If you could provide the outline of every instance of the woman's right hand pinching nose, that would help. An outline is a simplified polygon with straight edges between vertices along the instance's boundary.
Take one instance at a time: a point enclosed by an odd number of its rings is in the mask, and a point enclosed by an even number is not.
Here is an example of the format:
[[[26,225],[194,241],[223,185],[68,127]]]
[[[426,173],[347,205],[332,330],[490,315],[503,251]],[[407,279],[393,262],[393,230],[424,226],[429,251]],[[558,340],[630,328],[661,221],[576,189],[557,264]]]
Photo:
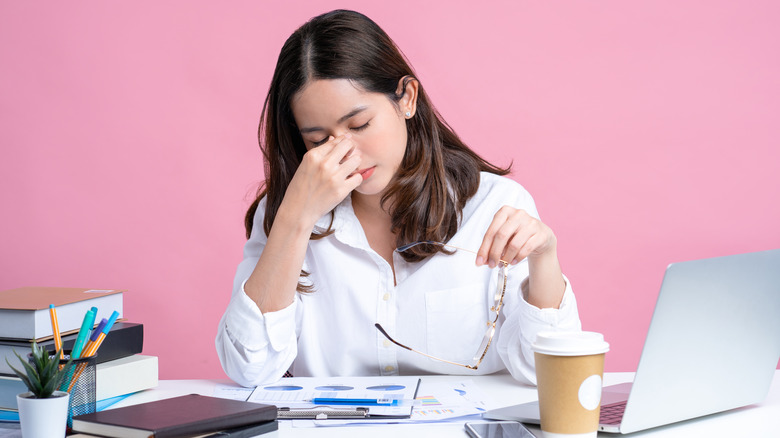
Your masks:
[[[362,176],[357,171],[361,162],[359,154],[350,133],[337,137],[330,136],[326,143],[312,148],[305,154],[288,187],[282,205],[291,202],[300,209],[300,213],[312,226],[321,217],[334,208],[362,183]]]

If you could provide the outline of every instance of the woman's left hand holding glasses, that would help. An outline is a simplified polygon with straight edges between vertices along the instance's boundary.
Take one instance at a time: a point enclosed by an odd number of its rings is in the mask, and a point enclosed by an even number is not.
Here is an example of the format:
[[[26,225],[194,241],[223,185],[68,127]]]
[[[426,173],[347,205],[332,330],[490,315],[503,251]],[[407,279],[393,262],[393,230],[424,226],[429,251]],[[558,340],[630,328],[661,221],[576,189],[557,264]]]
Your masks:
[[[565,283],[557,256],[557,238],[551,229],[540,220],[530,215],[526,211],[508,206],[503,206],[495,215],[485,234],[477,255],[476,264],[495,267],[501,260],[513,265],[527,258],[529,263],[529,274],[528,293],[525,297],[527,302],[540,308],[559,307],[565,287]]]

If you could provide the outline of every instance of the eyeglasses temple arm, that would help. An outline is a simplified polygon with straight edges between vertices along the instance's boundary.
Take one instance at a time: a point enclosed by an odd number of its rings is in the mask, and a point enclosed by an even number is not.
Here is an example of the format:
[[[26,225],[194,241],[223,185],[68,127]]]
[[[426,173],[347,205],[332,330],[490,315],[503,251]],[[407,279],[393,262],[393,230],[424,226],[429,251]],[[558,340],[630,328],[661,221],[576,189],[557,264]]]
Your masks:
[[[474,254],[479,254],[475,251],[471,250],[452,245],[434,241],[420,241],[400,246],[395,249],[396,252],[403,252],[415,246],[423,244],[435,245],[439,245],[456,249],[460,250]],[[504,260],[500,259],[499,261],[507,265],[510,265],[510,263]]]
[[[415,351],[414,350],[396,341],[391,337],[387,334],[387,333],[379,323],[375,323],[375,326],[382,334],[384,336],[390,341],[397,345],[398,346],[411,351]]]
[[[388,335],[379,323],[375,323],[375,327],[389,340],[395,344],[400,347],[427,357],[438,361],[475,370],[476,370],[478,366],[473,366],[461,364],[453,362],[433,356],[427,354],[413,349],[398,342]]]

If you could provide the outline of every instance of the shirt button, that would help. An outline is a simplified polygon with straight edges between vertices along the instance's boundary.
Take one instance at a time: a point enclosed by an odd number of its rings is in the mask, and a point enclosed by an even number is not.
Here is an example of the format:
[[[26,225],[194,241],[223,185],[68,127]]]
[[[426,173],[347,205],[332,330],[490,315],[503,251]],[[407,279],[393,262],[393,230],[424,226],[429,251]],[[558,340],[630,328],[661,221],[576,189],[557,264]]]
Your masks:
[[[389,365],[384,368],[386,372],[390,372],[394,370],[394,367]]]
[[[390,295],[389,293],[385,293],[383,297],[384,302],[385,301],[388,301],[390,299]]]
[[[383,342],[383,346],[386,348],[391,346],[393,344],[388,340],[384,340]]]

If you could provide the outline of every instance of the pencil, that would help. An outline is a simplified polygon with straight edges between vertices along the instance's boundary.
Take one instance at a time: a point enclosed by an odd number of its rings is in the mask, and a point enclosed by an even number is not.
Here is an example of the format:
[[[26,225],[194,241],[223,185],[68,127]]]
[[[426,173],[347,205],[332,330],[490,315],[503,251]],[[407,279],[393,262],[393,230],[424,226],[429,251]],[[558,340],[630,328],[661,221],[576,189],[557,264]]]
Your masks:
[[[52,304],[50,304],[49,309],[52,328],[55,346],[55,350],[60,352],[60,359],[64,359],[64,353],[62,350],[62,340],[60,334],[56,312],[55,306]]]

